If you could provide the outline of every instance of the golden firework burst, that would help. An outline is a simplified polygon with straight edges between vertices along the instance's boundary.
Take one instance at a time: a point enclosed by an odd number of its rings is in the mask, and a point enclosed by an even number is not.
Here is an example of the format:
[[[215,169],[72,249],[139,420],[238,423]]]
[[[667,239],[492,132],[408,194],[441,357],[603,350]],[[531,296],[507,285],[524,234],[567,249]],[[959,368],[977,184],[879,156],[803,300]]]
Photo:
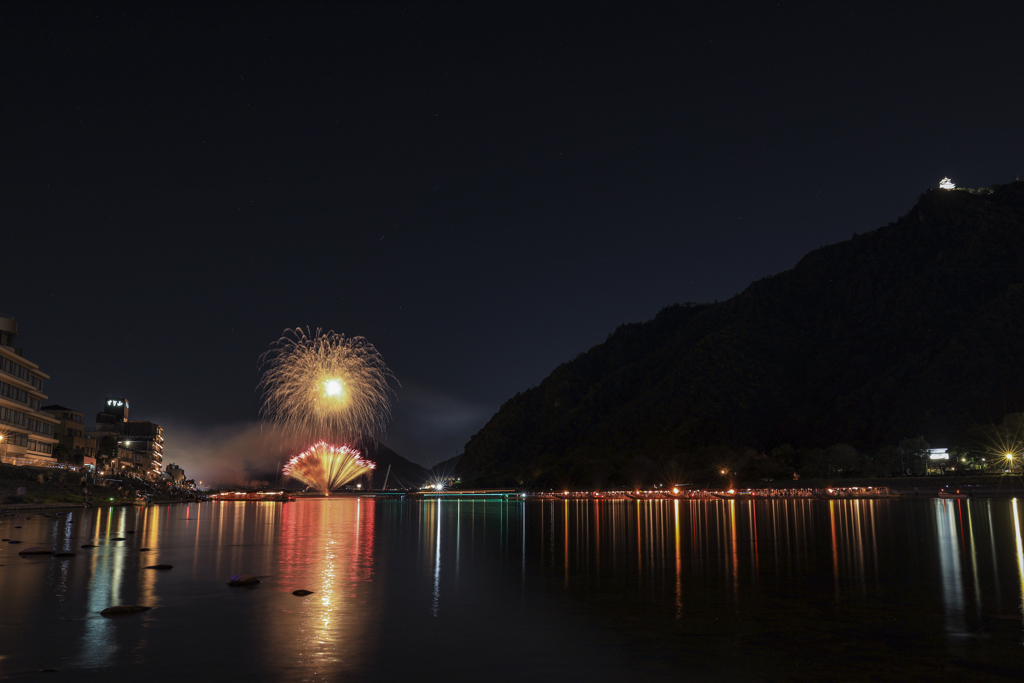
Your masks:
[[[260,357],[260,365],[263,375],[259,387],[263,392],[262,416],[279,424],[287,432],[325,440],[355,440],[361,435],[382,432],[390,416],[390,406],[394,393],[389,384],[395,378],[374,346],[362,337],[349,337],[319,328],[314,332],[296,328],[289,330]]]

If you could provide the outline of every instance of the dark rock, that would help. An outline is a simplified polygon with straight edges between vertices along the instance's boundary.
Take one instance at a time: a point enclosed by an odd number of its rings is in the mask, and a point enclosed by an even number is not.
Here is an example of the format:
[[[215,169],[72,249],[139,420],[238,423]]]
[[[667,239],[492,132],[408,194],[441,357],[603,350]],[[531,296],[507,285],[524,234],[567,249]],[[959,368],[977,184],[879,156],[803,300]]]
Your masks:
[[[84,549],[97,547],[96,545],[90,544],[84,544],[80,546],[80,547]]]
[[[260,579],[257,578],[250,575],[242,574],[231,576],[231,578],[226,584],[233,587],[251,587],[261,583]]]
[[[152,609],[148,606],[134,605],[118,605],[116,606],[108,607],[100,612],[101,616],[111,617],[135,614]]]
[[[293,595],[298,596],[304,596],[309,595],[313,593],[313,591],[311,591],[303,589],[299,589],[292,592]]]
[[[123,533],[129,534],[133,534],[136,533],[135,530],[128,530]]]
[[[141,548],[140,547],[139,552],[147,552],[151,550],[148,548]]]
[[[23,527],[19,526],[15,526],[14,528],[16,529],[20,529]]]
[[[11,540],[7,542],[10,544],[19,544],[23,542],[16,540],[15,540]]]
[[[76,556],[76,554],[72,552],[59,552],[52,555],[55,557],[72,557]]]
[[[118,537],[110,539],[112,541],[122,541],[126,540],[125,538],[121,537]]]
[[[167,564],[158,564],[156,565],[146,566],[145,569],[164,570],[168,570],[173,568],[173,565]]]
[[[50,555],[54,554],[54,551],[46,548],[38,547],[30,547],[23,550],[18,553],[21,556]]]

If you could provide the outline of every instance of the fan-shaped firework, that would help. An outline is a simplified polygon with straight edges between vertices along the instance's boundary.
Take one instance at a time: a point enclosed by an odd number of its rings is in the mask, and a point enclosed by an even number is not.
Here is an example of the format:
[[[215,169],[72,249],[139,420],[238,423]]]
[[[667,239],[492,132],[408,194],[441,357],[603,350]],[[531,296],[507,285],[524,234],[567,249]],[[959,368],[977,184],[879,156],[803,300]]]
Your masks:
[[[375,463],[362,458],[359,451],[347,445],[336,446],[320,441],[304,452],[290,459],[283,468],[283,474],[295,479],[325,495],[375,468]]]
[[[363,434],[371,434],[382,430],[390,416],[390,401],[394,394],[388,382],[395,378],[373,345],[362,337],[350,337],[317,329],[315,333],[296,328],[288,331],[259,358],[263,376],[260,385],[264,393],[262,415],[278,423],[286,432],[297,433],[317,439],[352,440]]]

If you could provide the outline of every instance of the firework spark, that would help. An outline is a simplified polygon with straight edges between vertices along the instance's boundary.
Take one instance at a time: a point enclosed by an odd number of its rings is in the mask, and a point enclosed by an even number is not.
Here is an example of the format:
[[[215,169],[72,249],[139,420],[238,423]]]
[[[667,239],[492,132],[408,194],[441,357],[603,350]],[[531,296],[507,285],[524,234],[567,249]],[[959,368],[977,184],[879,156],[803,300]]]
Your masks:
[[[363,434],[371,434],[383,430],[390,415],[390,404],[394,393],[388,382],[395,379],[374,346],[362,337],[350,337],[319,329],[314,332],[291,328],[261,356],[263,403],[261,412],[265,417],[278,423],[285,431],[318,439],[354,440]]]
[[[283,474],[296,480],[326,495],[358,477],[374,469],[376,465],[371,461],[362,458],[359,451],[347,445],[336,446],[320,441],[304,452],[290,459],[283,468]]]

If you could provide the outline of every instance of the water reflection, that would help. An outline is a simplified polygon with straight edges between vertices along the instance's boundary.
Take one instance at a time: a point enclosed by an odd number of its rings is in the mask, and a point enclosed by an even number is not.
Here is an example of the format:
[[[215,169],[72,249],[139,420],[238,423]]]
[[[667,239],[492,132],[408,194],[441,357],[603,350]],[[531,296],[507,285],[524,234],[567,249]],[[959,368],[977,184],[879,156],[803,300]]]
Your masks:
[[[1020,524],[1020,516],[1017,504],[1017,499],[1013,499],[1013,517],[1017,555],[1018,576],[1020,581],[1021,595],[1020,610],[1024,618],[1024,546],[1022,546],[1022,540]]]
[[[915,653],[949,662],[973,658],[1011,668],[1007,637],[1020,646],[1024,613],[1024,551],[1019,504],[1016,500],[723,500],[523,501],[458,499],[405,502],[336,497],[285,504],[232,502],[146,508],[107,508],[24,522],[26,539],[79,553],[73,560],[17,560],[15,546],[0,546],[0,637],[48,642],[47,653],[75,668],[103,671],[126,664],[159,661],[169,651],[189,651],[222,671],[275,680],[372,680],[379,666],[396,666],[389,653],[435,648],[468,641],[500,651],[508,632],[549,665],[560,658],[567,644],[556,636],[527,640],[550,626],[553,612],[578,631],[596,623],[625,643],[658,643],[659,652],[683,653],[673,667],[701,660],[713,671],[720,662],[783,656],[807,657],[830,637],[891,662],[905,655],[893,644],[913,633]],[[158,608],[128,620],[106,620],[97,613],[114,604],[143,604]],[[245,572],[264,579],[255,590],[226,588],[226,577]],[[55,610],[69,638],[51,639]],[[29,650],[17,655],[39,670],[45,663]],[[146,564],[174,563],[174,572],[145,570]],[[418,675],[413,664],[388,674]],[[304,598],[291,595],[296,588],[314,591]],[[98,543],[93,550],[77,550],[81,543]]]
[[[315,500],[284,506],[281,515],[277,565],[281,580],[274,582],[285,595],[299,588],[315,592],[306,598],[290,596],[288,623],[295,627],[286,631],[272,626],[267,629],[267,647],[273,654],[267,664],[278,667],[287,662],[286,672],[304,677],[327,678],[340,672],[357,670],[366,665],[365,656],[377,636],[373,627],[378,619],[380,593],[375,578],[376,524],[377,504],[374,498]],[[277,613],[267,615],[268,626],[281,618]],[[282,662],[280,649],[283,645],[291,654]],[[272,510],[281,510],[281,506],[270,506]]]
[[[942,593],[946,616],[946,629],[949,633],[960,635],[965,634],[963,584],[960,561],[961,556],[960,535],[954,503],[960,501],[938,500],[934,501],[935,509],[936,533],[938,544],[942,586]]]
[[[998,529],[1000,517],[1020,536],[1016,501],[934,500],[926,507],[912,503],[877,500],[778,500],[596,501],[574,500],[528,506],[521,545],[522,565],[537,563],[557,572],[562,586],[607,584],[625,576],[636,586],[636,595],[664,593],[679,621],[706,607],[691,599],[698,585],[702,591],[716,576],[720,593],[733,607],[758,600],[764,584],[796,588],[804,577],[814,577],[826,557],[833,601],[838,605],[854,599],[863,601],[903,584],[912,591],[937,589],[945,616],[944,629],[951,637],[968,634],[967,599],[971,600],[974,619],[986,611],[999,613],[998,582],[984,576],[997,577],[1002,573],[995,548],[1002,543]],[[1024,549],[1018,544],[1015,558],[1024,610]],[[540,537],[537,546],[527,543],[528,524]],[[979,513],[988,523],[988,534],[973,523]]]

